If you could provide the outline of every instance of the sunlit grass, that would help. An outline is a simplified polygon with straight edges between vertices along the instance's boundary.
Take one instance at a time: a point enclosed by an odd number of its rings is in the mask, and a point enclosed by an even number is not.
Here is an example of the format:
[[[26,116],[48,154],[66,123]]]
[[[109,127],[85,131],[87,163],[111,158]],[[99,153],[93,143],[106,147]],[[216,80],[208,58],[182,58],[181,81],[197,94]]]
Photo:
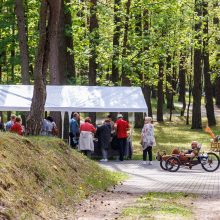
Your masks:
[[[196,196],[183,193],[161,193],[151,192],[139,198],[133,205],[131,205],[122,211],[123,212],[122,216],[126,218],[127,217],[129,217],[129,219],[187,219],[191,218],[193,213],[192,211],[192,207],[191,200],[195,198],[195,197]]]
[[[37,219],[35,216],[39,213],[46,216],[52,209],[55,215],[62,208],[70,207],[70,210],[74,211],[74,204],[75,204],[92,194],[105,190],[118,183],[126,178],[124,174],[107,170],[100,167],[96,162],[89,159],[75,150],[69,148],[61,139],[48,137],[24,137],[14,134],[6,132],[0,132],[0,168],[5,171],[0,173],[0,196],[3,202],[8,205],[4,212],[4,216],[11,211],[10,219],[18,219],[17,216],[22,216],[31,215],[26,219]],[[52,218],[45,218],[43,219],[56,219]],[[0,210],[0,219],[2,214]],[[8,186],[9,190],[5,190]],[[30,209],[32,212],[29,214]]]

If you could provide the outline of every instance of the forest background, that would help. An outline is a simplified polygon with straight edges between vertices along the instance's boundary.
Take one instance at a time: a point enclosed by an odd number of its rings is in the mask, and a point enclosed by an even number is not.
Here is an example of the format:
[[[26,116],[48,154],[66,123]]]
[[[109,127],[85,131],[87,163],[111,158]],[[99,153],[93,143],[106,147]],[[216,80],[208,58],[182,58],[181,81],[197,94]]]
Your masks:
[[[27,125],[30,133],[35,134],[39,133],[44,115],[44,106],[46,98],[46,85],[85,85],[120,86],[141,86],[149,111],[149,115],[152,116],[152,100],[156,98],[156,119],[159,123],[164,121],[164,104],[169,111],[171,121],[174,108],[174,102],[178,101],[182,103],[182,107],[179,113],[182,116],[186,115],[186,123],[191,125],[192,129],[202,129],[201,101],[203,96],[207,115],[207,121],[210,126],[216,125],[214,105],[220,106],[220,2],[216,0],[87,0],[1,0],[0,8],[0,84],[34,84],[34,91],[31,110],[27,118]],[[135,113],[135,120],[136,127],[141,127],[143,122],[143,114]],[[60,127],[60,112],[51,112],[56,122]],[[192,119],[188,112],[192,102]],[[91,118],[95,121],[95,113],[90,113]]]

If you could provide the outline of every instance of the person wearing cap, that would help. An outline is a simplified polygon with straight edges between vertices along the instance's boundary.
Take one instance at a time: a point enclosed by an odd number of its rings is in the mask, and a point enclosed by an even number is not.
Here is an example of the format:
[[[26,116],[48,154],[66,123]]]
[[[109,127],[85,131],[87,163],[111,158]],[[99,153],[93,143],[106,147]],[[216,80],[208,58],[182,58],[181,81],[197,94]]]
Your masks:
[[[141,141],[143,152],[143,164],[147,164],[146,159],[148,153],[149,161],[149,165],[152,165],[152,148],[155,143],[154,132],[154,128],[151,122],[152,122],[152,118],[150,117],[145,117],[144,121],[144,125],[142,129],[141,136]]]
[[[94,149],[93,135],[96,131],[96,128],[91,124],[91,120],[90,117],[86,117],[85,120],[85,122],[80,125],[80,129],[79,146],[79,150],[84,154],[87,156],[91,157],[91,152],[95,150]]]
[[[122,114],[118,114],[117,117],[117,119],[115,123],[115,127],[118,141],[119,153],[119,160],[122,161],[124,160],[124,156],[127,142],[127,138],[128,136],[127,132],[129,128],[129,124],[125,119],[124,121],[123,116]]]

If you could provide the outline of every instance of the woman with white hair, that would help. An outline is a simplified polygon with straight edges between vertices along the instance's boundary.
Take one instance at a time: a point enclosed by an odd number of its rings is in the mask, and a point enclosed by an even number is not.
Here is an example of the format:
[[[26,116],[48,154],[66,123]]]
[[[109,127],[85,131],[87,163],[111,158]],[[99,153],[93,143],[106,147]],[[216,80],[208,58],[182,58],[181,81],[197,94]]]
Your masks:
[[[141,137],[141,141],[143,152],[143,164],[147,164],[146,159],[148,153],[149,161],[149,165],[152,165],[152,148],[155,143],[154,130],[154,128],[151,122],[152,122],[152,118],[150,117],[145,117],[144,124],[143,129],[142,127]]]

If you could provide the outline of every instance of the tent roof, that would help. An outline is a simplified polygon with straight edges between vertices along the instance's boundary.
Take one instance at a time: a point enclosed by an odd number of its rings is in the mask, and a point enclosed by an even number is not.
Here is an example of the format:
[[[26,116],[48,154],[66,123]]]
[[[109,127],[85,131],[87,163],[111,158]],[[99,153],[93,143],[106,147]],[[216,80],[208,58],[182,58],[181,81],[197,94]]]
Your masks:
[[[58,111],[65,112],[63,111],[94,112],[147,112],[147,106],[145,101],[143,95],[142,91],[140,87],[112,87],[90,86],[67,86],[47,85],[47,98],[45,106],[45,111]],[[0,85],[0,111],[29,111],[33,94],[33,85]]]

